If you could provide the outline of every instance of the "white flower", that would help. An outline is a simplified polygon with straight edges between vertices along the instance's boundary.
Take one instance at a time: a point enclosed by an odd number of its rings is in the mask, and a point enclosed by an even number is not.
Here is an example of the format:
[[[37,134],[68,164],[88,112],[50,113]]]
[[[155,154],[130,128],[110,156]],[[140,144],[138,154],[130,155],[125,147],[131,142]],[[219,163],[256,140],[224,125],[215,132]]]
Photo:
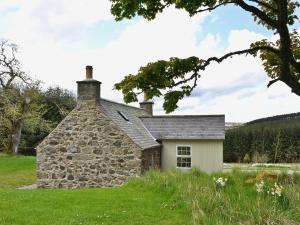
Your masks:
[[[261,183],[257,183],[255,184],[257,192],[260,193],[262,193],[264,190],[264,181],[259,182]]]
[[[218,177],[220,178],[213,178],[217,186],[222,187],[224,187],[225,186],[228,179],[226,178]]]
[[[282,196],[283,188],[280,184],[279,186],[275,181],[274,188],[273,186],[270,190],[270,192],[267,192],[269,193],[267,194],[272,193],[270,194],[276,197],[278,197]]]

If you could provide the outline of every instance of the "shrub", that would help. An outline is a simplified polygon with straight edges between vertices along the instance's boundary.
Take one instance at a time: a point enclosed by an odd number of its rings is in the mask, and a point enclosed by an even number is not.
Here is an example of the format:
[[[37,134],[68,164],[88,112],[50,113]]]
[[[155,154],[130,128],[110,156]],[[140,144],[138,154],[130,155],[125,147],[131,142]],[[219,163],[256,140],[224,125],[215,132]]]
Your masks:
[[[249,155],[250,154],[246,153],[243,159],[243,162],[246,163],[250,163],[251,160]]]

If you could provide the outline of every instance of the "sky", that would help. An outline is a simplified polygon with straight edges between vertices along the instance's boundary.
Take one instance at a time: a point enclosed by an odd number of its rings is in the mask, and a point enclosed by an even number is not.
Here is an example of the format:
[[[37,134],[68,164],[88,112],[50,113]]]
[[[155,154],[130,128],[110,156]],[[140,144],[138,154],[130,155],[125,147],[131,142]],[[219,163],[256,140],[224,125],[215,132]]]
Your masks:
[[[204,58],[212,56],[221,56],[227,52],[249,47],[250,43],[265,38],[274,39],[275,37],[263,27],[255,24],[250,15],[235,7],[224,7],[212,12],[207,12],[191,17],[185,12],[171,7],[166,10],[153,21],[148,21],[139,17],[133,19],[116,22],[110,12],[110,2],[106,0],[32,0],[28,1],[20,0],[0,0],[0,38],[9,40],[17,44],[20,50],[18,56],[22,64],[22,69],[33,77],[42,81],[44,88],[57,85],[70,90],[76,93],[76,81],[85,79],[85,65],[92,65],[94,69],[94,78],[102,82],[101,91],[101,97],[120,102],[123,102],[121,92],[113,90],[113,85],[121,80],[126,75],[136,73],[140,67],[158,60],[167,60],[173,56],[182,58],[192,56]],[[202,74],[197,87],[193,92],[191,96],[179,102],[179,108],[171,114],[225,114],[226,122],[244,122],[263,117],[296,112],[300,112],[300,97],[293,95],[285,84],[278,82],[267,89],[268,78],[261,65],[260,60],[251,57],[238,56],[220,64],[214,63]],[[155,98],[154,114],[158,115],[165,114],[162,106],[163,102],[162,98]]]

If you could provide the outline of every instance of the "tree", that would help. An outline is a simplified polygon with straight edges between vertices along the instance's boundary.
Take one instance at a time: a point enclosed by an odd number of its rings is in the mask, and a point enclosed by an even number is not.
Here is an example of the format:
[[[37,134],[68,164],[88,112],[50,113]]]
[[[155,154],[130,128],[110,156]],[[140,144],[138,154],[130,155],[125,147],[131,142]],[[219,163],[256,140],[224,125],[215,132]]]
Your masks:
[[[137,15],[141,16],[149,20],[155,19],[156,15],[162,12],[169,6],[173,5],[178,9],[187,11],[191,16],[206,11],[212,11],[222,6],[233,5],[242,9],[252,15],[255,22],[262,25],[267,29],[278,35],[278,40],[274,42],[265,39],[251,44],[248,49],[242,49],[238,51],[230,52],[220,57],[211,57],[207,59],[201,59],[196,56],[182,59],[174,57],[167,61],[161,60],[155,62],[149,63],[145,66],[140,68],[137,74],[129,74],[120,82],[115,84],[115,88],[122,91],[126,103],[137,101],[137,97],[140,93],[144,92],[148,98],[164,96],[164,108],[167,113],[174,111],[177,107],[178,101],[186,96],[189,96],[196,86],[200,76],[200,72],[205,70],[212,62],[220,63],[227,59],[237,55],[249,55],[260,57],[265,71],[271,79],[268,84],[269,87],[276,82],[280,81],[285,83],[296,95],[300,96],[300,37],[296,31],[290,31],[290,26],[294,24],[298,19],[295,13],[296,8],[300,6],[297,0],[193,0],[117,0],[111,0],[112,4],[111,11],[117,21],[127,18],[130,19]]]
[[[0,96],[1,100],[0,109],[0,128],[3,134],[2,139],[2,147],[5,151],[9,153],[13,153],[17,154],[19,147],[25,122],[29,121],[36,121],[37,125],[42,126],[41,110],[42,112],[43,106],[38,103],[37,98],[39,98],[39,93],[38,86],[28,85],[24,86],[20,85],[14,85],[7,89],[0,89]]]
[[[21,66],[20,61],[16,58],[16,54],[18,51],[18,47],[15,43],[11,43],[7,40],[0,40],[0,87],[6,90],[7,89],[12,88],[15,83],[21,82],[25,84],[29,84],[32,80],[25,72],[21,70]]]
[[[34,100],[39,87],[39,81],[33,81],[26,73],[21,70],[20,61],[15,57],[18,50],[16,45],[6,40],[0,40],[0,96],[1,100],[0,105],[0,124],[1,134],[5,134],[2,138],[2,146],[7,151],[11,153],[17,153],[21,139],[21,135],[25,119],[30,113],[37,112],[37,110],[33,110]]]
[[[45,106],[45,113],[43,114],[43,118],[54,123],[54,127],[56,127],[59,122],[67,116],[70,111],[75,108],[76,104],[76,99],[74,95],[71,91],[62,88],[58,86],[54,87],[50,87],[45,91],[42,93],[43,99],[43,103]]]
[[[45,90],[40,90],[35,98],[35,103],[32,107],[32,112],[27,116],[25,121],[24,126],[22,133],[20,148],[24,149],[23,153],[26,153],[26,150],[34,148],[55,128],[76,105],[76,101],[75,97],[73,93],[67,90],[57,86],[53,87],[49,87]]]

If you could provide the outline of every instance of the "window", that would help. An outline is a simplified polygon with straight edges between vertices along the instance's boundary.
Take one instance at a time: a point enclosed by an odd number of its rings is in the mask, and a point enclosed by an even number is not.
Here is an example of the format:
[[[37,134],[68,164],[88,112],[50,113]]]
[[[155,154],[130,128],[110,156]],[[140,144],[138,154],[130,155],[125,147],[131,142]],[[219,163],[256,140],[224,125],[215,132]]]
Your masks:
[[[129,121],[129,119],[123,112],[119,111],[118,112],[118,113],[124,120]]]
[[[189,146],[177,146],[177,168],[191,168],[191,147]]]

